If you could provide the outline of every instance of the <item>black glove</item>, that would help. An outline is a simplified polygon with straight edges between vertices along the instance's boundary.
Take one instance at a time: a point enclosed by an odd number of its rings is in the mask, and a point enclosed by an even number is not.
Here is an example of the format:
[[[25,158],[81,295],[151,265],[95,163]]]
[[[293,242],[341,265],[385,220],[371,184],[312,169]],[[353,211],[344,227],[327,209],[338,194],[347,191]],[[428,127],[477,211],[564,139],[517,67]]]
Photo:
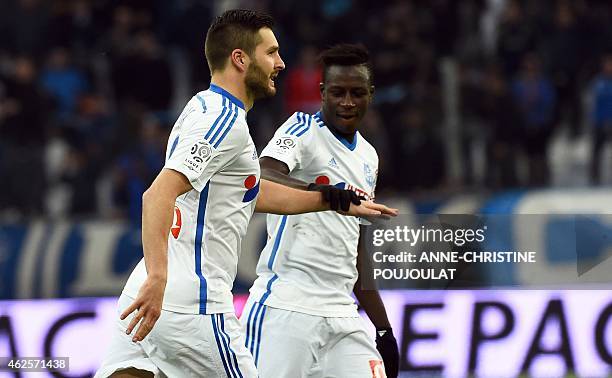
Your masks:
[[[391,328],[381,328],[376,330],[376,348],[382,357],[384,364],[387,378],[397,378],[399,370],[399,352],[397,342],[394,336]]]
[[[351,202],[352,203],[357,206],[361,204],[361,200],[363,197],[358,196],[354,191],[341,189],[331,185],[323,185],[312,183],[308,185],[308,191],[318,191],[322,193],[324,200],[330,204],[330,209],[336,211],[341,210],[346,212],[349,210]]]

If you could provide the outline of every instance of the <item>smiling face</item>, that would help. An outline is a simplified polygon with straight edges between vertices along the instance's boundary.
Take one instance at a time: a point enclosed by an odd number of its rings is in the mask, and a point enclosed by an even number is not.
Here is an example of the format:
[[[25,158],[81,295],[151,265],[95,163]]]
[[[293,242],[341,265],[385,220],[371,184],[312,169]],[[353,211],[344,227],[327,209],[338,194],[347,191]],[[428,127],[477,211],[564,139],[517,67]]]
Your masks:
[[[354,134],[357,130],[368,108],[372,98],[374,88],[370,83],[369,73],[367,67],[363,65],[341,66],[337,65],[326,68],[325,82],[321,84],[322,106],[323,116],[326,122],[339,132],[343,134]]]
[[[261,98],[273,96],[276,92],[274,79],[277,77],[279,72],[285,68],[285,65],[279,54],[279,45],[271,29],[267,28],[261,28],[258,33],[261,42],[257,44],[246,73],[245,82],[249,96],[255,100]]]

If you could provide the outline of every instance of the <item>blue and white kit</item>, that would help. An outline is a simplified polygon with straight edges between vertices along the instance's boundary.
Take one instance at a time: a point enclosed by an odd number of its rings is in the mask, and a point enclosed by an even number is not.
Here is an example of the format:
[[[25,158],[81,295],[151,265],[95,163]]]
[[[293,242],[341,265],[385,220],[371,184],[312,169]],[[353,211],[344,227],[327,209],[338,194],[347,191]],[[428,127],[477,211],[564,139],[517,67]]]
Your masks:
[[[268,241],[261,254],[257,267],[258,277],[250,290],[249,300],[241,318],[246,336],[247,347],[253,353],[260,377],[312,377],[323,376],[362,377],[380,376],[382,361],[358,314],[355,302],[351,294],[358,275],[356,260],[361,220],[355,217],[346,217],[332,211],[285,216],[267,215]],[[357,132],[352,143],[333,132],[324,122],[319,112],[313,115],[299,112],[289,118],[277,131],[260,155],[286,163],[290,176],[308,183],[327,184],[354,191],[368,199],[373,199],[377,177],[378,157],[374,148]]]
[[[257,375],[251,355],[244,346],[244,338],[234,313],[232,287],[236,275],[242,240],[254,210],[259,188],[260,171],[257,153],[250,135],[242,102],[220,87],[212,85],[208,90],[198,93],[189,101],[176,122],[169,137],[164,168],[182,173],[190,182],[193,189],[177,198],[174,211],[174,221],[168,239],[168,272],[161,316],[150,334],[141,343],[132,343],[131,336],[124,334],[129,321],[120,321],[108,355],[96,376],[108,376],[114,371],[128,367],[136,367],[169,377],[190,376],[251,377]],[[127,307],[136,296],[147,275],[143,258],[128,279],[119,302],[119,310]]]

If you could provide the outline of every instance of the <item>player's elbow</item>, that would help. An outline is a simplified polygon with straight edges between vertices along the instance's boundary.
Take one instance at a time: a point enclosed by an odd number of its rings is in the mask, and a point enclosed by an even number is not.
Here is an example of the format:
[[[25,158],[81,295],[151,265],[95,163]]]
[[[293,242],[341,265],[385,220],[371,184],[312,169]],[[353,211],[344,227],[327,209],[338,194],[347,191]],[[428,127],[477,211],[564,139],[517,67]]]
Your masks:
[[[152,202],[154,195],[152,188],[150,188],[146,190],[145,191],[142,195],[142,202],[143,208]]]

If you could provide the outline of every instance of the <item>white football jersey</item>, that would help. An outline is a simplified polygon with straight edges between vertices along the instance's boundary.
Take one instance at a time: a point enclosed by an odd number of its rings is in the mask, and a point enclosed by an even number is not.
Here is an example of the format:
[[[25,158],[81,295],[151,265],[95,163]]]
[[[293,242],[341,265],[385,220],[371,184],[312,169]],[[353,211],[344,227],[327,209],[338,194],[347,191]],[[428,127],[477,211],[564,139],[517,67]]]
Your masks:
[[[163,304],[163,309],[180,313],[207,314],[234,312],[231,289],[237,272],[237,262],[240,255],[241,243],[254,210],[259,187],[260,170],[257,153],[248,129],[243,103],[223,89],[212,84],[209,89],[199,93],[189,101],[173,127],[167,146],[165,169],[171,169],[186,175],[194,189],[177,198],[173,223],[168,240],[168,272]],[[135,268],[122,292],[134,299],[146,277],[146,270],[143,258]]]
[[[332,211],[286,216],[267,215],[268,241],[260,256],[257,268],[258,277],[250,291],[255,300],[268,306],[320,316],[331,317],[358,316],[355,303],[351,295],[357,276],[356,262],[360,220],[355,217],[347,217]],[[293,115],[276,131],[275,135],[261,154],[286,163],[290,171],[290,176],[309,183],[329,184],[352,190],[369,199],[374,197],[378,165],[378,157],[376,151],[358,132],[355,136],[353,143],[334,133],[324,124],[319,113],[312,115],[299,112]]]

